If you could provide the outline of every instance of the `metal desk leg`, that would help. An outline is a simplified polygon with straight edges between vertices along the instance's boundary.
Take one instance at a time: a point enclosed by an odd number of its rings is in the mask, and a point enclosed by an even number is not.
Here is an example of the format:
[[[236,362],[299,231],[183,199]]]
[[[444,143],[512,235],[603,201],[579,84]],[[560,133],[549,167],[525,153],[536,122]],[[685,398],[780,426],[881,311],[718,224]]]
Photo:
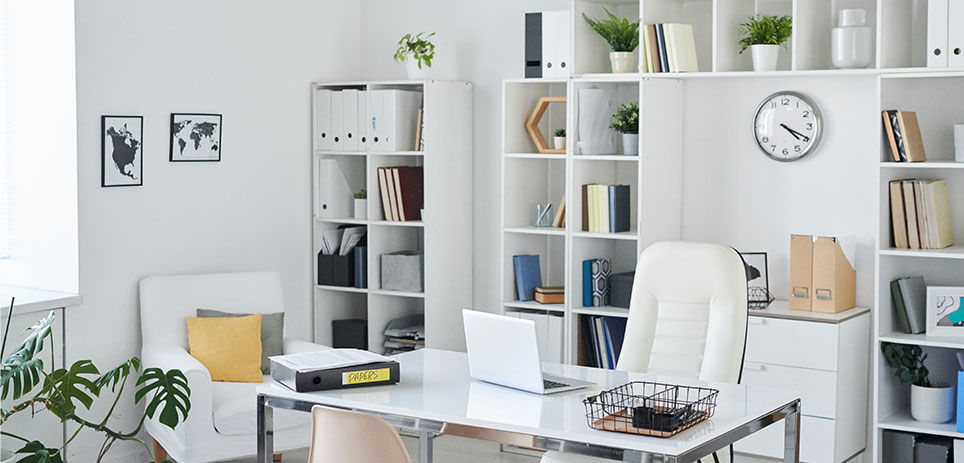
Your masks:
[[[785,423],[785,444],[784,463],[799,463],[800,425],[800,414],[799,410],[787,415],[784,419]]]
[[[433,448],[434,432],[428,431],[419,431],[419,450],[418,457],[419,463],[432,463],[433,459]]]
[[[257,440],[257,463],[273,463],[273,409],[266,406],[266,397],[259,394],[257,398],[257,429],[258,433]]]

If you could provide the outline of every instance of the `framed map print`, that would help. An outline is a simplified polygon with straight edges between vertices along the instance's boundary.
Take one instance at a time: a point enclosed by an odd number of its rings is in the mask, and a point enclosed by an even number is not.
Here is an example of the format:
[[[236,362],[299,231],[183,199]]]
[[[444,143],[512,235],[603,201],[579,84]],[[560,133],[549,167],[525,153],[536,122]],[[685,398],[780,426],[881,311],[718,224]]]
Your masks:
[[[143,169],[142,157],[143,129],[143,118],[139,116],[125,116],[103,115],[102,120],[102,132],[101,136],[102,148],[102,187],[129,186],[141,186]]]
[[[926,327],[925,331],[927,335],[948,336],[964,337],[964,287],[927,287],[926,318]]]
[[[218,114],[172,113],[170,127],[171,138],[170,151],[170,162],[179,162],[220,161],[222,116]]]

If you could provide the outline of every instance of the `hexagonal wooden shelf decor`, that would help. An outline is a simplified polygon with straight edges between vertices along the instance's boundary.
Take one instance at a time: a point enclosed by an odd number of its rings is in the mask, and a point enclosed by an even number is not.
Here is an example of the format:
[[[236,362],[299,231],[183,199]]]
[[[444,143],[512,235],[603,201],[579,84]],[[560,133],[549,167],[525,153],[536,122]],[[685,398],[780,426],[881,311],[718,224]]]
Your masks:
[[[550,149],[543,134],[541,132],[538,126],[550,103],[557,102],[567,102],[567,97],[541,97],[538,101],[533,111],[525,124],[526,129],[536,146],[539,152],[543,154],[565,154],[565,150]]]

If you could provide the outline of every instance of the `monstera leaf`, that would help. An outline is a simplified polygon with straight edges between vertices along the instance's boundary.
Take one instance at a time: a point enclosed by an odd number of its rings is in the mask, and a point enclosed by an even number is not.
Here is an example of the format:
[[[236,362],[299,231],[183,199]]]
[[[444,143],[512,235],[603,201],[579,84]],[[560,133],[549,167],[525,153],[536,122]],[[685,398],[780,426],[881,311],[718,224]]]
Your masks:
[[[190,409],[190,389],[186,378],[182,371],[176,369],[165,372],[158,368],[147,368],[138,380],[136,384],[138,388],[135,393],[135,403],[139,403],[150,391],[155,393],[145,408],[148,417],[154,418],[158,408],[162,406],[158,420],[163,424],[173,429],[181,420],[181,414],[185,420]]]
[[[16,452],[16,456],[26,454],[26,456],[19,459],[16,463],[62,463],[62,459],[58,450],[59,449],[47,448],[40,441],[32,441]]]
[[[117,384],[126,378],[133,372],[139,371],[141,367],[141,360],[137,357],[132,357],[132,358],[111,370],[106,372],[94,381],[98,388],[104,388],[110,383],[111,391],[114,392]]]
[[[44,366],[43,361],[39,356],[43,349],[45,339],[51,335],[52,327],[55,317],[54,312],[50,312],[48,316],[40,321],[29,329],[30,334],[3,362],[0,372],[0,386],[2,390],[0,398],[6,399],[12,387],[14,401],[32,390],[34,386],[40,384]]]
[[[69,413],[73,413],[76,408],[75,401],[81,403],[85,408],[89,409],[94,399],[99,393],[99,387],[84,375],[99,375],[98,370],[90,360],[81,360],[74,363],[69,370],[62,368],[55,370],[45,378],[41,394],[47,396],[55,405],[49,410],[62,419]]]

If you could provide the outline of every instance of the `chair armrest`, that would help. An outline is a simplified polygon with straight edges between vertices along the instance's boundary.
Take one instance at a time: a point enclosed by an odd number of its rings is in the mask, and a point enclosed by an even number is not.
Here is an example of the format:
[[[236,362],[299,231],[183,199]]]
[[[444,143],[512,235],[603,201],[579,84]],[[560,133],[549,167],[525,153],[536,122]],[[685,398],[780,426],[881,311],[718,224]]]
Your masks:
[[[284,354],[291,354],[331,349],[331,347],[326,346],[301,340],[288,338],[284,338]]]
[[[190,390],[191,407],[185,421],[172,430],[155,419],[148,419],[148,431],[157,430],[151,433],[154,438],[161,440],[165,446],[172,445],[164,441],[164,437],[172,438],[178,441],[177,445],[187,448],[191,447],[189,441],[193,439],[202,439],[214,432],[213,413],[213,392],[211,375],[201,362],[191,356],[185,348],[174,344],[147,343],[142,346],[142,359],[144,368],[156,367],[164,370],[179,369],[186,376]]]

